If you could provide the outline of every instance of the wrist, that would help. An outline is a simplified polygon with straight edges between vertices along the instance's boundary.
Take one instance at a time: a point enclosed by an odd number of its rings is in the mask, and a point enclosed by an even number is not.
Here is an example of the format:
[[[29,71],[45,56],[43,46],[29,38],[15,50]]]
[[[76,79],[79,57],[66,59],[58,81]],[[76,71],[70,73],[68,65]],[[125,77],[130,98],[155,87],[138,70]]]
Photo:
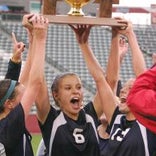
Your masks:
[[[45,28],[34,28],[33,31],[33,38],[36,37],[36,38],[45,39],[47,36],[47,29]]]
[[[17,64],[21,63],[21,59],[16,59],[12,56],[10,60],[14,63]]]
[[[124,35],[126,35],[128,39],[134,36],[135,36],[135,34],[133,30],[129,31]]]

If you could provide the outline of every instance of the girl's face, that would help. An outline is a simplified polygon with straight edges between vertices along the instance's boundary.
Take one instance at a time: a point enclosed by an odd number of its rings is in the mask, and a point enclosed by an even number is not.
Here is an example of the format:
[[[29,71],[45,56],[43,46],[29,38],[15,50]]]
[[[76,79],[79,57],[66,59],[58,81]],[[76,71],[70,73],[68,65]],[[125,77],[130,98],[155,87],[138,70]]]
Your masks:
[[[77,119],[79,112],[82,106],[83,100],[83,90],[80,78],[75,75],[68,75],[61,79],[61,80],[58,87],[58,92],[54,94],[56,100],[57,100],[62,111],[71,118],[75,120]]]
[[[123,87],[120,92],[120,102],[118,106],[119,106],[119,110],[124,113],[129,113],[130,111],[129,107],[127,105],[126,100],[129,93],[133,85],[134,81],[134,79],[131,79],[127,81]]]

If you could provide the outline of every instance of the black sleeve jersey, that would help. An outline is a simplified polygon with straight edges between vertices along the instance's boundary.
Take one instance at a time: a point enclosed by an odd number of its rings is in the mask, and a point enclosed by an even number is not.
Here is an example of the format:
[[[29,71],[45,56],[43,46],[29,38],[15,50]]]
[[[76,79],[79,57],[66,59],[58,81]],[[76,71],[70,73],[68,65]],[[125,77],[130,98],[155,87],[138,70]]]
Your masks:
[[[156,134],[147,129],[147,140],[148,138],[147,142],[148,140],[149,154],[151,156],[156,156]]]
[[[62,112],[58,112],[53,108],[51,106],[51,111],[50,111],[46,121],[43,126],[40,123],[40,126],[45,144],[48,152],[50,156],[54,155],[55,156],[84,156],[99,156],[100,154],[98,141],[98,137],[96,131],[96,129],[93,118],[89,115],[83,110],[80,111],[79,116],[77,121],[73,120],[67,116]]]
[[[31,141],[31,137],[27,131],[25,127],[25,122],[23,109],[20,103],[19,105],[15,107],[16,108],[12,110],[7,117],[0,120],[0,142],[4,145],[6,153],[7,156],[18,156],[16,155],[22,156],[25,152],[25,156],[33,156],[33,152],[32,147],[30,141]]]
[[[46,120],[44,124],[42,125],[39,121],[39,126],[41,130],[44,142],[47,149],[49,148],[49,144],[50,140],[51,132],[53,125],[54,120],[55,120],[59,113],[59,112],[52,107],[51,107],[50,111]]]
[[[100,123],[99,119],[98,118],[97,114],[94,108],[93,103],[91,100],[88,104],[86,104],[84,108],[85,112],[91,116],[92,116],[92,117],[94,120],[96,128],[97,128]]]
[[[153,156],[154,150],[153,146],[155,146],[152,142],[152,140],[148,140],[147,138],[152,139],[149,135],[146,128],[139,123],[139,122],[135,120],[129,121],[127,120],[124,114],[120,114],[116,112],[118,112],[118,107],[114,113],[111,123],[113,123],[111,126],[110,138],[108,143],[106,147],[102,152],[102,156],[145,156]]]
[[[19,64],[13,62],[10,60],[8,64],[8,67],[7,72],[5,76],[5,79],[10,79],[18,81],[21,69],[21,63],[17,63]]]

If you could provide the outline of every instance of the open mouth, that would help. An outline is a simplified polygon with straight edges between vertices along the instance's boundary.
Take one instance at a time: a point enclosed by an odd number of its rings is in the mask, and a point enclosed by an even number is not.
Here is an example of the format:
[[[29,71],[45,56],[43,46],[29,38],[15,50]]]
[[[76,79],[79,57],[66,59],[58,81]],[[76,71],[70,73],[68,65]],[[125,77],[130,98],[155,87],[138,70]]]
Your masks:
[[[126,101],[126,98],[120,98],[120,102],[123,103],[127,102]]]
[[[73,104],[75,104],[79,102],[79,99],[77,98],[73,98],[69,101]]]

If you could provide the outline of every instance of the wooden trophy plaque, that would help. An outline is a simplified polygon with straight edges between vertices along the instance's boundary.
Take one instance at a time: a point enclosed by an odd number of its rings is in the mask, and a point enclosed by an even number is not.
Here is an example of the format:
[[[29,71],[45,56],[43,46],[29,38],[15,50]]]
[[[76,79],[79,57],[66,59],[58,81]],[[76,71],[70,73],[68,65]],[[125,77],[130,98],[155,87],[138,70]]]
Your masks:
[[[110,26],[114,26],[125,27],[125,25],[117,22],[115,19],[111,18],[112,16],[112,5],[115,4],[119,4],[119,0],[95,0],[94,3],[99,3],[99,17],[93,17],[82,15],[62,15],[56,15],[56,8],[57,0],[44,0],[43,3],[42,9],[43,15],[47,17],[48,18],[50,23],[63,24],[85,24],[89,25]],[[75,1],[73,0],[65,0],[68,1]],[[81,1],[83,0],[79,0]]]

